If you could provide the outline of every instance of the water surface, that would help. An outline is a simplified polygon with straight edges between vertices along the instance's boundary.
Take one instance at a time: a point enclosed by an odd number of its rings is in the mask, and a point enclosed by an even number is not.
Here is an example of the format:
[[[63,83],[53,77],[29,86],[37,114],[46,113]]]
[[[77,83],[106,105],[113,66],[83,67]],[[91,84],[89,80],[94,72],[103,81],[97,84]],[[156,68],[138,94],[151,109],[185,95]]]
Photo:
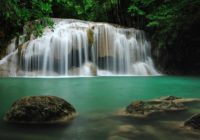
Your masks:
[[[143,140],[147,139],[150,140],[169,140],[167,139],[175,140],[179,139],[184,140],[197,140],[200,138],[195,135],[188,135],[180,133],[176,133],[167,127],[163,127],[158,120],[135,120],[131,118],[116,117],[115,112],[121,108],[126,106],[134,100],[144,100],[164,96],[171,95],[183,97],[200,98],[200,78],[190,77],[180,77],[159,76],[155,77],[102,77],[80,78],[51,78],[47,79],[41,78],[0,78],[0,139],[13,140],[71,140],[84,140],[131,139],[135,138]],[[66,126],[45,126],[13,125],[5,123],[2,119],[4,114],[13,102],[21,97],[27,96],[31,96],[34,95],[54,95],[63,98],[69,102],[75,107],[79,114],[78,117]],[[121,132],[121,128],[128,125],[132,125],[138,130],[142,131],[144,135],[133,136],[133,133]],[[191,114],[189,112],[185,113],[172,115],[174,119],[182,121],[188,118]]]

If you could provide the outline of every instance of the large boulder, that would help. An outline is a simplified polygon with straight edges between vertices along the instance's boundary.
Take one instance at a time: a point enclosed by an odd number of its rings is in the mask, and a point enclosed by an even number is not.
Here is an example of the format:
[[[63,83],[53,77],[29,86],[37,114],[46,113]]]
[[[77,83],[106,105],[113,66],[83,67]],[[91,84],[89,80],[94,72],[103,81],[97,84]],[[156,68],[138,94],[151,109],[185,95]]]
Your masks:
[[[76,111],[74,107],[69,103],[65,101],[65,100],[58,97],[52,96],[28,96],[30,97],[25,97],[21,99],[20,99],[14,103],[6,114],[4,118],[5,121],[12,123],[18,123],[37,124],[46,124],[61,123],[65,123],[75,117],[76,113]]]

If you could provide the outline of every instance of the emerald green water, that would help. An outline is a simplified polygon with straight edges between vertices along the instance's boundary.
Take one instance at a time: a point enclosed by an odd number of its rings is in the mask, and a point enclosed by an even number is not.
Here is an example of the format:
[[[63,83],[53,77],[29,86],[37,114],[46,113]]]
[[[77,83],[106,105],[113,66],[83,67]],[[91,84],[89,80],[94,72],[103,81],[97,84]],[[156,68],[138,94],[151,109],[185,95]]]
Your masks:
[[[143,131],[143,135],[138,135],[137,139],[146,140],[144,139],[153,140],[169,140],[167,139],[175,140],[179,139],[184,140],[197,140],[200,138],[195,135],[187,135],[180,133],[175,133],[171,130],[160,126],[160,122],[153,120],[135,120],[132,118],[127,118],[119,117],[114,113],[119,109],[124,107],[134,100],[143,100],[170,95],[193,98],[200,98],[200,78],[188,77],[177,77],[162,76],[158,77],[106,77],[84,78],[53,78],[47,79],[35,78],[37,79],[29,78],[0,78],[0,139],[3,140],[109,140],[113,139],[118,140],[133,139],[133,134],[130,134],[119,132],[119,128],[130,124],[135,126],[139,130]],[[78,117],[66,126],[45,126],[13,125],[3,122],[3,116],[13,102],[23,96],[30,96],[33,95],[54,95],[63,98],[69,102],[75,107],[79,114]],[[189,112],[181,114],[175,115],[173,117],[181,121],[187,119],[191,114]]]

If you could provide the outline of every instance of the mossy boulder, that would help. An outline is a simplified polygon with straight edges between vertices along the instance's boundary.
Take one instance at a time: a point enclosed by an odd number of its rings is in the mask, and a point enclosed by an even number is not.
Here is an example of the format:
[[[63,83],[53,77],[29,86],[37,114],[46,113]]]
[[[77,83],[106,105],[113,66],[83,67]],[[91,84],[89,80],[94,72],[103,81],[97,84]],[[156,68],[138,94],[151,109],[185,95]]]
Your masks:
[[[9,110],[5,115],[4,120],[7,122],[14,123],[18,123],[37,124],[48,124],[61,123],[65,123],[75,117],[76,113],[76,111],[74,107],[69,103],[63,99],[53,96],[27,96],[29,97],[25,97],[18,100],[14,103],[13,104]]]
[[[168,97],[163,97],[156,99],[143,101],[137,100],[139,101],[135,101],[128,105],[126,108],[119,111],[118,114],[124,116],[130,116],[138,118],[145,118],[155,114],[158,115],[164,113],[176,112],[183,111],[187,110],[188,108],[187,104],[189,103],[198,102],[200,101],[197,99],[185,99],[173,96],[166,96]]]
[[[188,110],[188,109],[190,106],[190,104],[199,103],[200,103],[200,99],[198,98],[182,98],[174,96],[165,96],[167,97],[163,97],[156,99],[149,100],[143,101],[135,101],[130,104],[124,109],[119,111],[118,114],[124,116],[132,116],[138,118],[145,118],[155,114],[168,113],[172,112],[176,112]]]
[[[132,103],[126,107],[126,112],[134,116],[139,117],[147,117],[147,116],[159,113],[165,112],[169,112],[182,111],[187,109],[188,108],[181,103],[177,103],[170,101],[163,100],[162,102],[152,101],[136,101]]]

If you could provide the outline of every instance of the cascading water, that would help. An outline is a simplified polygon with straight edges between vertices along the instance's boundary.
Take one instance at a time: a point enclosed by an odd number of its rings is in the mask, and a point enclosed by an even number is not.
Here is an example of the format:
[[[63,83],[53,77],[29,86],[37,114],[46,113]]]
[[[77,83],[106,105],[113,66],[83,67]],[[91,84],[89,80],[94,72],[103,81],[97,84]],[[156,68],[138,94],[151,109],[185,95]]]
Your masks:
[[[150,42],[147,41],[143,32],[132,28],[123,28],[104,23],[98,23],[75,20],[55,20],[55,24],[54,29],[46,29],[43,36],[21,44],[17,48],[14,41],[9,45],[7,53],[9,54],[0,61],[0,75],[15,76],[79,76],[102,75],[156,75],[158,74],[153,65],[150,52]]]

